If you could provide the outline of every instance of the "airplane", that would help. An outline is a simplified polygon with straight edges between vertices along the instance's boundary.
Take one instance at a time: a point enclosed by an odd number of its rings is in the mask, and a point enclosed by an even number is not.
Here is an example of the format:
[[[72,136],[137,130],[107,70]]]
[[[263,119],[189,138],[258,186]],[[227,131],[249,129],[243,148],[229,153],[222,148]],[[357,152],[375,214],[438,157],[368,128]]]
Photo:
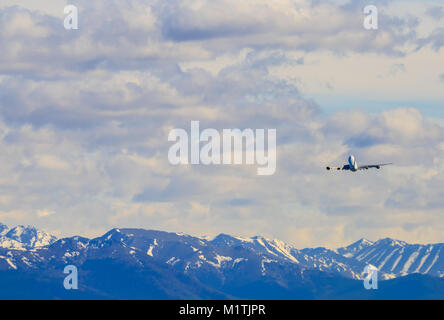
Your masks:
[[[350,155],[348,159],[348,164],[345,165],[341,167],[331,167],[329,166],[325,168],[328,170],[349,170],[353,172],[355,172],[359,170],[367,170],[371,168],[373,168],[380,169],[382,166],[391,165],[394,163],[377,164],[373,165],[364,165],[358,166],[356,159],[353,155]]]

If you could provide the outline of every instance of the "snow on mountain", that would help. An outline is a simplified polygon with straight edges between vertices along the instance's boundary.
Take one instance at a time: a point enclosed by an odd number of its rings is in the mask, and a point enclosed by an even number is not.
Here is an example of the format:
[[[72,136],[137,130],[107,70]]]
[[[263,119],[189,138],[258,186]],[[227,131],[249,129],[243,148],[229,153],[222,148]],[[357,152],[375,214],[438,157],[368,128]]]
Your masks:
[[[339,248],[337,251],[342,255],[346,257],[353,257],[356,253],[361,251],[373,245],[373,242],[370,241],[366,239],[363,238],[348,246],[343,248]]]
[[[6,233],[9,229],[7,226],[1,223],[0,224],[0,236],[4,235],[4,233]]]
[[[337,249],[341,253],[362,262],[376,266],[379,270],[393,277],[403,276],[408,274],[417,273],[440,277],[443,277],[444,263],[444,243],[423,245],[417,244],[409,244],[403,241],[386,238],[377,241],[368,245],[364,245],[357,248],[352,248],[348,247]]]
[[[176,269],[188,273],[196,273],[205,270],[222,274],[227,270],[234,270],[252,262],[260,263],[260,272],[264,273],[271,264],[296,264],[301,270],[310,269],[337,274],[354,279],[363,279],[362,273],[366,264],[373,264],[379,268],[381,279],[388,279],[412,273],[420,273],[441,277],[444,269],[439,253],[444,244],[423,246],[419,245],[410,245],[402,241],[390,239],[384,239],[374,242],[362,239],[346,247],[335,250],[320,248],[297,249],[279,240],[260,237],[244,238],[221,234],[212,239],[204,237],[198,238],[183,234],[169,233],[136,229],[116,229],[91,242],[92,245],[104,246],[106,242],[119,243],[128,250],[141,253],[159,262],[167,263]],[[408,253],[407,258],[400,259],[396,251],[400,247],[404,248],[403,252]],[[399,259],[395,267],[396,259]]]
[[[176,271],[206,281],[210,278],[212,282],[220,285],[241,274],[245,277],[266,277],[279,278],[282,270],[303,278],[304,270],[315,270],[353,279],[362,279],[365,265],[372,264],[380,270],[380,279],[390,279],[414,273],[418,273],[438,277],[444,277],[443,244],[417,245],[387,238],[374,242],[362,239],[346,247],[331,250],[326,248],[314,248],[298,249],[279,240],[259,237],[244,238],[221,234],[213,238],[189,236],[185,234],[139,229],[113,229],[102,236],[92,239],[77,237],[65,238],[57,240],[53,236],[32,227],[19,226],[8,230],[0,238],[0,269],[31,268],[49,268],[73,263],[77,265],[93,259],[111,259],[124,262],[142,269],[154,263],[171,267]]]
[[[57,238],[45,232],[30,226],[26,227],[22,226],[17,226],[9,230],[5,225],[1,225],[0,230],[4,227],[0,237],[0,247],[14,249],[18,250],[33,249],[45,246],[55,242]]]

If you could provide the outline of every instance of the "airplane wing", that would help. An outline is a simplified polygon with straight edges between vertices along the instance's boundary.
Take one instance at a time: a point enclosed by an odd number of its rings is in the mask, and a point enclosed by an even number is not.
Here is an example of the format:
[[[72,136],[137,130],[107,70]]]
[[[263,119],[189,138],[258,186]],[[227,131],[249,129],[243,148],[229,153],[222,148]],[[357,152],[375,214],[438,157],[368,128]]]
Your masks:
[[[384,164],[367,165],[364,165],[360,166],[359,165],[358,170],[367,170],[373,168],[379,169],[383,166],[391,165],[394,163],[386,163]]]
[[[330,166],[326,167],[327,170],[350,170],[350,166],[349,165],[345,165],[341,167],[333,166],[334,167]]]

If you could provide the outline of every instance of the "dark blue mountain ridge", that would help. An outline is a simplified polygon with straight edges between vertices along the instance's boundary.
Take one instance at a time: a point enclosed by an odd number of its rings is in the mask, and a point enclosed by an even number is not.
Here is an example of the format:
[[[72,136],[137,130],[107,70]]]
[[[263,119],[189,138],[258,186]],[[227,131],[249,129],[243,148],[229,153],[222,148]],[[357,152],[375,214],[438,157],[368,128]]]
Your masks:
[[[444,261],[440,254],[444,244],[417,245],[387,238],[374,242],[362,239],[346,247],[336,249],[316,248],[297,249],[279,240],[260,237],[244,238],[221,234],[213,238],[198,237],[177,233],[139,229],[113,229],[101,236],[93,239],[78,236],[58,239],[34,228],[20,226],[10,229],[5,226],[0,234],[0,298],[49,299],[226,299],[234,298],[251,299],[395,299],[399,298],[416,299],[444,299]],[[363,269],[369,263],[379,268],[379,290],[365,290],[362,283]],[[69,264],[77,266],[79,271],[79,290],[64,290],[63,285],[63,268]],[[416,290],[409,293],[404,290],[410,286]]]

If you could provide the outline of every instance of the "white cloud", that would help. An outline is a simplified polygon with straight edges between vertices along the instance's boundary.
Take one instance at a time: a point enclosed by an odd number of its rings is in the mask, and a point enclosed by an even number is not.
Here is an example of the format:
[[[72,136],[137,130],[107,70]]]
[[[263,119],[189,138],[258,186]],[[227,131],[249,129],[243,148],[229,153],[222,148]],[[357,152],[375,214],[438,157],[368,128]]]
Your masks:
[[[39,210],[37,211],[37,215],[40,217],[45,217],[55,214],[55,211],[48,210],[46,209],[42,209],[44,210]]]
[[[105,2],[76,1],[82,13],[80,30],[70,34],[62,28],[62,17],[54,14],[55,8],[36,14],[33,9],[0,8],[0,43],[3,50],[0,59],[0,148],[1,220],[35,225],[64,234],[97,235],[109,228],[131,226],[211,235],[220,232],[249,235],[260,234],[282,238],[299,246],[322,245],[333,247],[364,237],[373,239],[390,236],[416,242],[442,241],[444,166],[443,157],[444,127],[441,120],[426,117],[419,102],[443,99],[439,50],[426,43],[417,51],[416,27],[428,35],[438,27],[437,23],[424,26],[409,14],[392,15],[390,6],[381,5],[386,24],[377,35],[362,29],[360,2],[347,2],[341,7],[328,2],[313,5],[307,1],[185,1],[109,1]],[[270,177],[257,177],[255,168],[247,166],[170,166],[167,159],[167,133],[173,128],[189,129],[190,120],[200,120],[202,127],[225,128],[278,128],[278,162],[276,174]],[[356,97],[364,101],[373,97],[389,102],[399,99],[419,101],[417,109],[399,106],[379,112],[368,112],[357,109],[328,113],[307,96]],[[326,165],[342,164],[349,153],[355,153],[361,162],[395,162],[395,166],[384,170],[353,174],[332,174],[324,169]]]

